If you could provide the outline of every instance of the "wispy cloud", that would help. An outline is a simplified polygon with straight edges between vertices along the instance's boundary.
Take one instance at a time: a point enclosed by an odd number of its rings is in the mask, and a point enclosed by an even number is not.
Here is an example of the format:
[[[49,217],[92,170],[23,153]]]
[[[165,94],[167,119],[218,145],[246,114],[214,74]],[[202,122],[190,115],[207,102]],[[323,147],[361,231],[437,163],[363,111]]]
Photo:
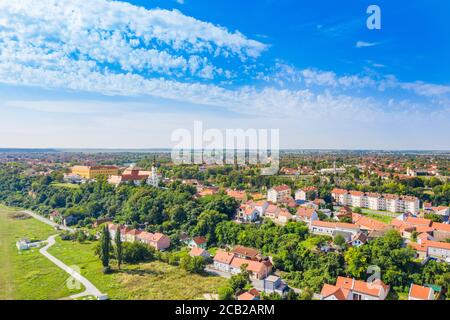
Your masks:
[[[394,88],[411,91],[426,97],[438,94],[448,94],[448,88],[424,83],[403,84],[394,77],[375,77],[364,74],[338,74],[333,71],[320,70],[312,67],[300,69],[278,61],[271,66],[249,72],[249,77],[255,76],[264,82],[262,86],[251,84],[243,86],[222,86],[215,78],[229,79],[233,73],[216,63],[216,59],[232,61],[238,66],[248,67],[248,61],[256,61],[269,46],[258,41],[252,40],[239,32],[231,32],[224,28],[186,16],[180,12],[157,9],[149,10],[123,2],[99,0],[84,1],[70,0],[55,1],[51,0],[31,1],[2,0],[0,4],[0,82],[14,85],[91,92],[100,94],[153,99],[158,98],[216,108],[225,108],[234,112],[246,114],[285,117],[295,114],[306,114],[316,117],[348,117],[352,119],[371,119],[376,114],[386,112],[384,101],[370,94],[357,94],[355,89],[380,90]],[[32,105],[28,103],[26,108],[50,112],[58,106],[41,103]],[[74,105],[66,103],[59,106],[73,110]],[[21,107],[24,103],[9,106]]]
[[[380,43],[367,42],[363,41],[357,41],[355,46],[357,47],[355,48],[359,48],[370,47],[376,46]]]

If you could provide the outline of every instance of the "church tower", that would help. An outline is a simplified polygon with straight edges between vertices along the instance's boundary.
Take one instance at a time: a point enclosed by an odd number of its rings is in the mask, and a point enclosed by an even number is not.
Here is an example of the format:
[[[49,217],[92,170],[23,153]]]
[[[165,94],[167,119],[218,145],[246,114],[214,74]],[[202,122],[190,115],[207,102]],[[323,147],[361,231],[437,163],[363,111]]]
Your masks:
[[[152,186],[154,187],[158,187],[159,183],[159,178],[157,173],[156,162],[156,156],[154,156],[154,160],[151,169],[151,173],[147,180],[147,184]]]

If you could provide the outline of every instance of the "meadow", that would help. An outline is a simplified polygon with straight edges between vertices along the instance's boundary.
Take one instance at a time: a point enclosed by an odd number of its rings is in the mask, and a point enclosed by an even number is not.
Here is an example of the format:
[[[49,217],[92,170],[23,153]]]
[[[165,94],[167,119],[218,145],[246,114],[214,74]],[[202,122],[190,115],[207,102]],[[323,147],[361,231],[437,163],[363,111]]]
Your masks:
[[[174,266],[158,261],[136,264],[124,264],[119,271],[113,260],[111,264],[113,271],[111,274],[103,274],[101,262],[94,252],[95,242],[90,242],[80,243],[72,241],[64,241],[58,238],[56,243],[53,247],[49,249],[50,253],[69,265],[76,265],[79,269],[82,275],[89,279],[97,288],[108,295],[110,299],[117,299],[126,300],[130,299],[143,300],[147,300],[160,299],[165,300],[204,299],[204,294],[216,294],[218,287],[224,285],[227,279],[216,276],[211,276],[191,274],[178,267]]]
[[[32,240],[45,240],[49,236],[57,233],[53,228],[26,215],[20,214],[17,209],[0,206],[0,300],[49,300],[63,298],[75,293],[82,291],[80,290],[69,290],[66,284],[68,275],[39,253],[39,249],[35,249],[20,251],[16,248],[15,241],[25,238]]]

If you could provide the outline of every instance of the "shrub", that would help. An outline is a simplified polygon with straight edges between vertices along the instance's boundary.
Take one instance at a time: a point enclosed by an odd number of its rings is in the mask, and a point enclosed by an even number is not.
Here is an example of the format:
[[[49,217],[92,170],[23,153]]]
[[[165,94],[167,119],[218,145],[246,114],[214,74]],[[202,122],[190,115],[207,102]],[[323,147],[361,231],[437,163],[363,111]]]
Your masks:
[[[130,243],[126,241],[123,245],[123,261],[127,263],[136,263],[144,261],[152,261],[155,257],[155,253],[154,249],[145,244],[137,242]]]

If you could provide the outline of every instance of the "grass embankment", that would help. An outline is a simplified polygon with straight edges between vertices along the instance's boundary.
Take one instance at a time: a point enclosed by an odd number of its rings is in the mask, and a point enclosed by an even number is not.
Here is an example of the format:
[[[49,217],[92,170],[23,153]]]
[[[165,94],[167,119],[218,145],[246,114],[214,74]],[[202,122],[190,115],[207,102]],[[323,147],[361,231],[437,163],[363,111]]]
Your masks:
[[[39,249],[35,248],[30,250],[18,251],[15,244],[20,239],[25,238],[32,240],[44,240],[56,232],[53,228],[26,215],[20,214],[18,210],[0,205],[0,300],[12,299],[19,300],[28,300],[55,299],[62,298],[81,291],[81,290],[72,291],[67,288],[66,283],[68,275],[39,253]]]
[[[161,299],[165,300],[200,299],[204,299],[204,294],[213,293],[217,293],[217,288],[225,284],[227,280],[223,278],[215,276],[206,276],[191,274],[177,267],[158,261],[133,265],[123,265],[121,270],[118,272],[113,260],[112,264],[114,271],[113,273],[106,275],[102,273],[102,266],[100,261],[94,253],[95,242],[91,242],[81,243],[57,239],[57,243],[53,247],[49,249],[49,252],[68,265],[76,265],[80,268],[81,274],[91,281],[100,291],[107,293],[110,299],[142,299],[146,300]]]

